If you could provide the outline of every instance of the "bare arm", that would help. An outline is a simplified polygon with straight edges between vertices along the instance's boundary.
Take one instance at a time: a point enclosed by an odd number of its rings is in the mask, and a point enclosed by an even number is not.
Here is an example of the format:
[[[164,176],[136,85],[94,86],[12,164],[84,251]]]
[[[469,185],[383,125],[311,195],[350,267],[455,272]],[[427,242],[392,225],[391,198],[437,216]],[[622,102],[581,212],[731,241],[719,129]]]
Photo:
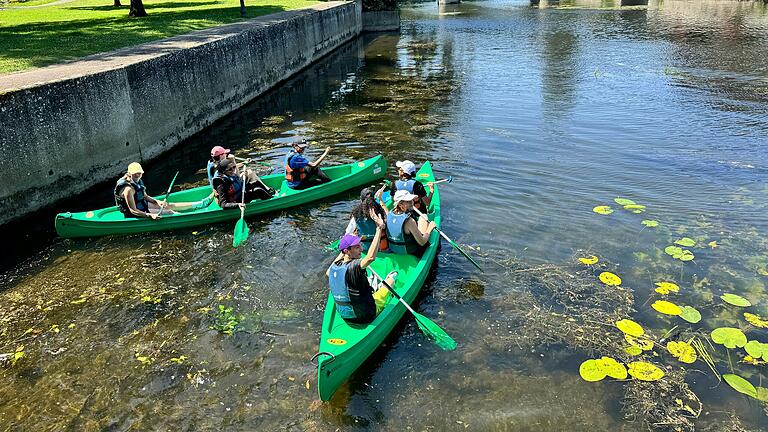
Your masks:
[[[371,211],[369,215],[374,222],[376,223],[377,227],[376,232],[368,251],[366,257],[362,259],[360,265],[362,269],[367,268],[374,261],[379,250],[381,237],[385,226],[382,218],[373,211]]]
[[[420,231],[416,222],[413,218],[409,218],[406,222],[404,226],[404,232],[411,234],[420,246],[423,246],[428,243],[431,232],[435,227],[434,222],[430,222],[426,232],[423,233]]]
[[[146,218],[157,219],[160,215],[144,212],[137,209],[135,200],[132,192],[132,188],[128,187],[125,187],[122,193],[125,200],[128,208],[131,214],[138,218]],[[147,196],[148,199],[152,197]],[[155,201],[154,199],[151,201]]]
[[[316,167],[321,163],[328,154],[329,153],[331,148],[327,146],[323,154],[316,160],[308,164],[309,166]]]

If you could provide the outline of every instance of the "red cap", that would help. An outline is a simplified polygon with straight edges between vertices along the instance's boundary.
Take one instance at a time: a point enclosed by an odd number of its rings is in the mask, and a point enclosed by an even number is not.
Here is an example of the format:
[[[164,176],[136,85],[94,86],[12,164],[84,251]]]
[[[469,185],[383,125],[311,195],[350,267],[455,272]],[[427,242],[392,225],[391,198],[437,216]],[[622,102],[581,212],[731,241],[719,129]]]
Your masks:
[[[216,146],[211,149],[211,155],[212,157],[219,156],[221,155],[230,153],[230,150],[225,148],[221,146]]]

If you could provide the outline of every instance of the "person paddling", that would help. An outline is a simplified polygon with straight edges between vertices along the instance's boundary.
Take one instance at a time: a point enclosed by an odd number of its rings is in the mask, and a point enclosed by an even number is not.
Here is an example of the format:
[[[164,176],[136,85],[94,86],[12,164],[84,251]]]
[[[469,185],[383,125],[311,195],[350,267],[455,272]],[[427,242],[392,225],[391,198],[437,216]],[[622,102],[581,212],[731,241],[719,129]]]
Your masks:
[[[362,247],[368,249],[371,244],[376,231],[376,222],[368,216],[371,211],[375,212],[382,220],[386,220],[387,216],[387,210],[376,200],[375,195],[381,193],[386,186],[383,186],[376,194],[369,188],[362,189],[360,196],[360,202],[352,208],[350,220],[345,232],[350,234],[354,234],[361,237]],[[388,242],[385,231],[381,238],[380,247],[381,251],[388,251]]]
[[[253,181],[245,173],[241,175],[238,170],[237,164],[231,160],[226,158],[219,161],[217,168],[217,173],[213,179],[213,185],[219,206],[223,209],[228,209],[239,208],[255,199],[259,199],[263,200],[270,199],[273,195],[274,191],[268,188],[261,181]],[[243,188],[245,188],[245,194],[243,199]]]
[[[397,161],[396,165],[399,169],[399,179],[392,183],[390,190],[390,196],[394,196],[397,190],[404,190],[417,196],[414,202],[414,207],[425,213],[431,201],[431,197],[434,192],[434,186],[432,182],[426,183],[430,191],[429,196],[423,184],[415,179],[416,173],[416,165],[410,160],[403,161]]]
[[[171,209],[175,204],[167,204],[165,201],[157,200],[147,194],[142,178],[144,172],[142,166],[137,162],[133,162],[128,165],[127,173],[117,181],[113,192],[116,205],[120,211],[125,217],[134,218],[150,218],[154,220],[159,218],[162,207],[162,214],[170,214],[174,213]]]
[[[245,163],[237,163],[235,156],[231,153],[230,149],[226,149],[221,146],[216,146],[211,149],[211,157],[207,164],[206,171],[211,188],[215,190],[213,183],[213,178],[216,176],[218,164],[222,160],[226,159],[236,164],[238,170],[244,170],[248,182],[252,183],[256,182],[261,184],[262,188],[274,195],[274,191],[265,184],[263,182],[253,169],[247,168],[246,164],[251,162],[251,158],[245,159]]]
[[[339,314],[346,322],[363,324],[372,322],[385,307],[390,293],[385,286],[379,286],[375,291],[369,280],[365,269],[373,263],[379,249],[384,227],[384,220],[373,211],[368,215],[376,223],[376,232],[367,251],[366,257],[361,259],[362,255],[361,238],[352,234],[344,234],[340,241],[339,246],[340,253],[328,269],[326,273],[329,279],[329,286]],[[393,271],[388,274],[385,281],[392,288],[398,273]]]
[[[331,179],[318,167],[322,162],[330,151],[330,147],[326,147],[324,153],[316,160],[312,162],[303,155],[308,143],[303,139],[299,139],[292,142],[293,150],[286,155],[285,162],[285,175],[288,186],[292,189],[300,190],[304,189],[331,181]]]
[[[393,196],[394,208],[388,213],[386,226],[390,252],[398,254],[406,254],[419,255],[423,253],[424,247],[428,244],[430,235],[435,226],[433,221],[428,222],[425,216],[419,217],[418,222],[412,217],[413,201],[418,197],[405,190],[397,190]]]

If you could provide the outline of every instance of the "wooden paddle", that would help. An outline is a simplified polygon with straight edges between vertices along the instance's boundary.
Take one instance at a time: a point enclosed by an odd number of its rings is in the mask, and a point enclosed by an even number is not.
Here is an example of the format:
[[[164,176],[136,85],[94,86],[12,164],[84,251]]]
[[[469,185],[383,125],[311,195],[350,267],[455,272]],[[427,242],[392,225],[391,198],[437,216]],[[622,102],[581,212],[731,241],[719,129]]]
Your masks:
[[[465,257],[478,269],[482,272],[484,271],[475,260],[464,251],[463,251],[461,247],[452,240],[443,232],[439,228],[435,227],[434,229],[446,240]],[[424,216],[425,215],[413,206],[413,210],[420,216]]]
[[[165,197],[158,213],[158,216],[161,216],[165,206],[167,203],[168,198],[176,179],[179,173],[179,171],[177,171],[172,180],[166,192]]]
[[[381,280],[383,285],[388,289],[390,293],[402,303],[408,311],[412,313],[420,330],[430,339],[436,343],[441,349],[448,351],[454,350],[457,346],[457,343],[442,329],[436,324],[424,316],[414,311],[410,305],[379,275],[369,266],[368,268],[377,278]]]

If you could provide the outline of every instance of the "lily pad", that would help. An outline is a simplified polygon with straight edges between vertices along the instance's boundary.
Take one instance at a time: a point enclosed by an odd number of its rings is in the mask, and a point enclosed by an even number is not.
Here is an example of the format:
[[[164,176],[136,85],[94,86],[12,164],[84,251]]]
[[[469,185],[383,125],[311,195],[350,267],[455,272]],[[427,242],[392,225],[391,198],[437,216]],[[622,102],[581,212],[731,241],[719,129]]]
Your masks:
[[[662,300],[657,300],[651,305],[653,309],[660,313],[667,315],[679,315],[682,313],[682,309],[674,303],[668,301]]]
[[[603,215],[609,215],[615,211],[609,206],[604,205],[602,206],[597,206],[593,208],[593,212]]]
[[[585,257],[579,258],[580,262],[586,265],[592,265],[596,264],[599,260],[597,256],[592,255],[592,256]]]
[[[727,293],[720,296],[723,301],[729,304],[740,307],[748,307],[752,305],[750,301],[740,296],[733,294]]]
[[[603,370],[609,377],[617,379],[626,379],[628,375],[627,371],[625,366],[614,359],[610,357],[603,356],[598,362]]]
[[[602,272],[599,276],[600,281],[609,286],[619,286],[622,281],[620,277],[610,272]]]
[[[647,206],[634,204],[630,204],[628,205],[624,205],[623,207],[624,209],[632,212],[638,214],[644,212]]]
[[[639,380],[646,381],[656,381],[660,379],[664,376],[664,372],[659,368],[651,363],[643,362],[633,362],[628,364],[628,374]]]
[[[689,364],[695,362],[697,358],[696,352],[694,348],[689,343],[682,341],[671,341],[667,343],[667,351],[681,362]]]
[[[592,382],[596,382],[604,379],[607,375],[603,370],[598,360],[591,359],[583,362],[580,366],[579,371],[580,375],[585,381]]]
[[[679,247],[671,245],[667,246],[664,250],[665,253],[673,257],[673,258],[677,258],[682,255],[683,251],[683,249]]]
[[[676,240],[674,243],[678,245],[688,247],[692,247],[696,245],[696,241],[693,239],[687,237],[683,237],[683,238]]]
[[[685,262],[693,260],[695,257],[693,253],[688,250],[683,250],[682,255],[676,258],[680,259],[681,261],[685,261]]]
[[[763,402],[768,402],[768,388],[762,387],[756,387],[756,399],[757,399]]]
[[[659,222],[655,220],[644,220],[640,223],[643,225],[647,227],[652,228],[657,227],[659,224]]]
[[[632,346],[640,349],[643,351],[649,351],[653,349],[654,345],[653,341],[645,337],[636,337],[626,334],[625,335],[625,340]]]
[[[752,357],[755,359],[758,359],[762,357],[762,359],[768,361],[768,344],[763,343],[753,340],[746,343],[744,347],[745,351]]]
[[[642,354],[643,350],[639,347],[634,346],[624,347],[624,352],[632,356],[636,356]]]
[[[740,329],[728,327],[721,327],[713,330],[711,334],[712,341],[718,344],[721,344],[728,348],[744,347],[747,342],[747,337]]]
[[[615,324],[618,329],[624,333],[631,336],[638,337],[643,336],[645,330],[639,324],[631,320],[627,319],[619,320]]]
[[[748,313],[745,312],[743,315],[747,322],[756,327],[763,328],[768,328],[768,320],[763,320],[759,315]]]
[[[633,201],[634,200],[623,198],[615,198],[614,201],[615,202],[620,205],[623,206],[630,205],[634,205],[637,203]]]
[[[678,293],[680,289],[678,285],[672,282],[658,282],[654,285],[658,286],[655,290],[657,293],[665,295],[670,294],[668,293],[672,292]]]
[[[713,249],[718,247],[718,245],[717,241],[711,241],[708,243],[708,247],[709,246]]]
[[[690,323],[695,324],[701,321],[701,313],[696,309],[690,306],[685,306],[681,308],[682,312],[679,317]]]
[[[733,374],[723,374],[722,378],[735,390],[739,392],[754,398],[757,398],[757,390],[750,382],[743,378],[737,375]]]

